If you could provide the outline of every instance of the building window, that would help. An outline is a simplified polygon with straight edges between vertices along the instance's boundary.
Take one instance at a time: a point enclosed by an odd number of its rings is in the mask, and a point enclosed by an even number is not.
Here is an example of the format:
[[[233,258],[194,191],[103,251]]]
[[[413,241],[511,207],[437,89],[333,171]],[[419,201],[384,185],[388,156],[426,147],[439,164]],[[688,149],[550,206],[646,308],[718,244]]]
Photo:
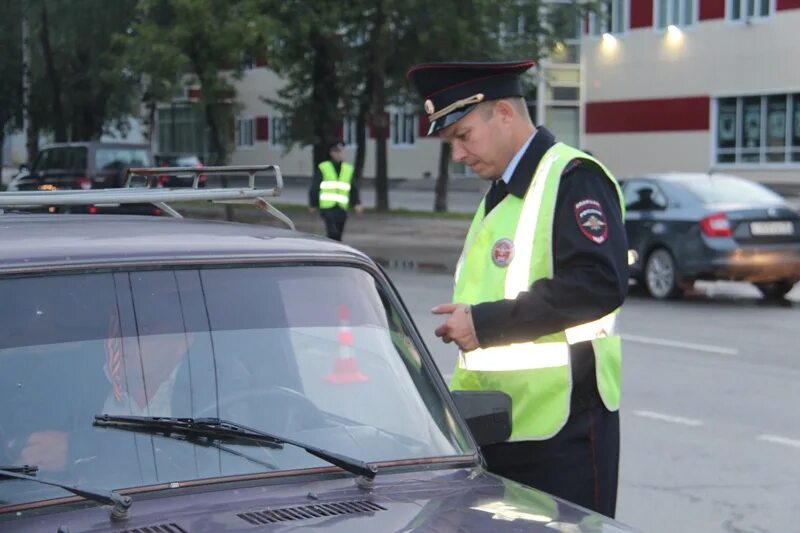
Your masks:
[[[417,131],[417,115],[413,113],[400,112],[391,114],[390,123],[390,136],[393,145],[414,145]]]
[[[279,116],[275,116],[270,121],[270,145],[274,147],[279,147],[286,146],[289,140],[290,118]]]
[[[671,25],[682,27],[692,25],[696,20],[696,12],[697,0],[655,0],[655,29],[665,29]]]
[[[347,146],[353,146],[357,144],[357,120],[354,118],[345,118],[343,121],[342,138],[342,142]]]
[[[755,18],[762,18],[767,17],[771,14],[772,6],[772,0],[727,0],[727,6],[728,20],[745,21]]]
[[[589,34],[599,36],[605,33],[620,34],[625,32],[628,27],[628,0],[603,0],[599,7],[599,12],[590,14],[589,21]]]
[[[556,42],[548,57],[552,63],[563,64],[576,64],[580,62],[580,43],[582,27],[582,16],[575,12],[574,6],[570,3],[553,3],[545,4],[547,11],[547,22],[550,28],[557,34],[563,36],[563,41]]]
[[[235,137],[235,143],[237,148],[253,146],[255,137],[255,120],[251,118],[241,118],[236,120]]]
[[[716,117],[715,162],[722,164],[775,164],[800,163],[800,94],[776,94],[772,95],[717,98],[716,103]]]

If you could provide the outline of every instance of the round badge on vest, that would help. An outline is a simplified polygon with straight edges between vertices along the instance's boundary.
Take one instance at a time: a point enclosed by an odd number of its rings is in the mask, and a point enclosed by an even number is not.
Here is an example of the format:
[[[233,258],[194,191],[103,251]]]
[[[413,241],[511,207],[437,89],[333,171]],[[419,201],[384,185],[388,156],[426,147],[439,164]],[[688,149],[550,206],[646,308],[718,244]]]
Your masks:
[[[514,255],[514,244],[512,240],[507,238],[502,238],[494,243],[491,253],[492,260],[495,265],[499,267],[507,267],[513,259]]]

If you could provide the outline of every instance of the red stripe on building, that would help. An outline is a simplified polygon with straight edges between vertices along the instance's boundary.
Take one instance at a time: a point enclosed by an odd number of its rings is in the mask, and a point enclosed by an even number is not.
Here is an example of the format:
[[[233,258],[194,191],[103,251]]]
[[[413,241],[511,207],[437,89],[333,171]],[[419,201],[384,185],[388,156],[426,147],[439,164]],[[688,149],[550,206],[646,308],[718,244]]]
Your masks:
[[[800,0],[776,0],[776,10],[800,9]]]
[[[614,133],[660,131],[692,131],[709,129],[710,98],[706,96],[695,97],[599,102],[586,103],[586,133]]]
[[[700,0],[699,9],[699,20],[725,19],[725,8],[726,0]]]
[[[653,26],[653,0],[631,0],[630,9],[630,25],[631,29],[650,27]]]

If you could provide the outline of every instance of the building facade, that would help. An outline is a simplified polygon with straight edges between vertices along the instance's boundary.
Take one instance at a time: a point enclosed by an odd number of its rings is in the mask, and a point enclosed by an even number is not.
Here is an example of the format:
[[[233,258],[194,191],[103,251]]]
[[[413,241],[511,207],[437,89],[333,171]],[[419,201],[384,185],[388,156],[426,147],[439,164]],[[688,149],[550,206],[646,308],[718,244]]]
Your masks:
[[[242,78],[234,82],[236,93],[237,115],[232,134],[234,147],[231,164],[279,164],[286,176],[309,176],[313,173],[311,148],[295,146],[288,150],[284,140],[288,126],[287,119],[267,101],[278,99],[278,93],[285,82],[264,64],[255,62],[246,66]],[[580,142],[581,88],[580,58],[581,32],[580,18],[575,18],[574,25],[566,28],[564,40],[556,44],[550,55],[528,74],[527,84],[531,89],[526,98],[535,123],[547,125],[562,141],[575,145]],[[413,179],[434,179],[438,173],[440,139],[426,137],[428,125],[418,101],[387,109],[390,127],[387,142],[388,174],[390,178]],[[196,96],[190,88],[183,97],[157,107],[153,131],[154,150],[161,152],[189,152],[208,156],[209,149],[202,111],[196,105]],[[343,121],[339,133],[346,146],[345,157],[352,162],[355,155],[355,119]],[[375,176],[375,142],[373,132],[368,128],[364,176],[368,178]],[[543,17],[560,9],[571,9],[571,0],[548,0],[541,8]],[[474,176],[463,164],[451,163],[450,174],[456,178]]]
[[[731,173],[778,186],[800,185],[800,68],[795,59],[800,53],[800,0],[611,0],[605,4],[606,17],[590,17],[584,28],[582,62],[584,102],[581,119],[581,145],[603,160],[620,176],[673,171],[706,171]]]

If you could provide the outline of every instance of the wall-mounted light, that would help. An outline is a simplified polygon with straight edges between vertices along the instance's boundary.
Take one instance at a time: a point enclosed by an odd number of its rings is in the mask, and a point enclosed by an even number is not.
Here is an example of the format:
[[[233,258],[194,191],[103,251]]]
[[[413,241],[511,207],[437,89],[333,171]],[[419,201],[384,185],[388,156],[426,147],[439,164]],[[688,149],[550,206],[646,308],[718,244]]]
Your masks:
[[[615,36],[610,33],[603,33],[602,38],[603,44],[607,46],[615,46],[617,42],[617,40]]]
[[[601,53],[607,57],[612,57],[616,54],[616,50],[618,45],[618,41],[616,37],[609,33],[604,33],[602,36]]]
[[[676,45],[682,42],[684,35],[682,30],[678,26],[674,25],[668,25],[666,35],[669,43]]]

